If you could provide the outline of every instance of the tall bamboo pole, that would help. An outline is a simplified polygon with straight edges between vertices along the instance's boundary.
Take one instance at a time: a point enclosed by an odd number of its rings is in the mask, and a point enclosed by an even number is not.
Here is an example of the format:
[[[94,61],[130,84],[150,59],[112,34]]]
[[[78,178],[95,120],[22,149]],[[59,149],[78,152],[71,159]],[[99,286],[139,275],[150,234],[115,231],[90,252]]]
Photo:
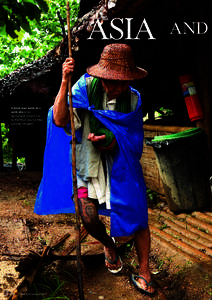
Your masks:
[[[72,173],[73,181],[74,201],[75,205],[76,227],[76,240],[77,262],[78,284],[79,294],[79,298],[80,300],[84,300],[83,285],[82,275],[81,260],[81,254],[80,233],[80,222],[79,211],[78,200],[77,187],[76,166],[76,139],[74,123],[74,117],[72,101],[71,79],[71,75],[70,75],[68,88],[69,94],[69,98],[70,118],[71,122],[72,140]],[[71,42],[70,18],[70,13],[69,0],[67,3],[67,17],[68,37],[69,57],[72,57]]]

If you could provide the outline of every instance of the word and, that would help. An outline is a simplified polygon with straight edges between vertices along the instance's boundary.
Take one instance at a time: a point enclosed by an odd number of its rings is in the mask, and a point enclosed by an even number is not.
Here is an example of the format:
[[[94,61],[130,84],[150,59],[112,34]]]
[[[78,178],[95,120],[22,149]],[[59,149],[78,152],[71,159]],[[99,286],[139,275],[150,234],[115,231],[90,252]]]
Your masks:
[[[199,34],[205,34],[208,30],[208,25],[204,22],[192,22],[192,25],[189,24],[185,22],[182,23],[184,24],[179,27],[177,23],[175,23],[172,29],[170,34],[187,34],[189,33],[201,35]]]

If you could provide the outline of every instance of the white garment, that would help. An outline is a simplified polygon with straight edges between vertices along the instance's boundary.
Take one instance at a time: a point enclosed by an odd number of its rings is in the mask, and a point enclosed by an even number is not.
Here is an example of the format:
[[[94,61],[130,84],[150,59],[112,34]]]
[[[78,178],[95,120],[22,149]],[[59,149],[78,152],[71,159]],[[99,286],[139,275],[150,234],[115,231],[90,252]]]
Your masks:
[[[109,175],[111,171],[112,165],[112,159],[111,155],[106,155],[106,168],[107,166],[106,179],[105,177],[103,165],[101,158],[100,156],[99,159],[98,169],[97,173],[98,173],[97,177],[92,177],[88,180],[87,181],[83,180],[79,174],[77,176],[77,184],[78,188],[82,187],[86,187],[88,190],[88,196],[89,198],[98,199],[99,204],[106,203],[106,208],[110,210],[110,177]],[[106,110],[115,110],[116,103],[116,99],[113,99],[109,101],[107,101],[107,97],[106,93],[104,93],[103,102],[103,109]],[[87,128],[84,128],[84,131],[86,131],[86,137],[88,132],[89,134],[90,132],[89,123],[86,122]],[[110,163],[107,163],[109,159]]]

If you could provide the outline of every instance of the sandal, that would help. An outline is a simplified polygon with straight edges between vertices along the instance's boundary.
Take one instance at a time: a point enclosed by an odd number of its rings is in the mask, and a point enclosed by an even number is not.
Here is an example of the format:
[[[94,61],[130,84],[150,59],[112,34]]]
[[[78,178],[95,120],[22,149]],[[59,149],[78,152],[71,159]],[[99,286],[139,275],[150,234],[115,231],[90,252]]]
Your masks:
[[[148,290],[144,289],[143,288],[140,283],[136,280],[136,278],[140,278],[141,279],[146,283],[147,287],[147,289],[149,288],[148,287],[153,285],[153,282],[152,281],[148,283],[146,279],[143,277],[139,275],[136,275],[132,274],[131,277],[132,281],[135,286],[139,291],[150,295],[150,294],[154,294],[155,291],[151,292],[148,291]]]
[[[115,269],[110,269],[108,266],[108,269],[110,272],[115,274],[121,271],[123,267],[123,264],[121,259],[117,252],[116,251],[116,256],[114,261],[110,260],[109,258],[105,256],[105,260],[110,264],[113,265],[117,265],[118,261],[122,262],[121,263],[121,266],[119,268]]]

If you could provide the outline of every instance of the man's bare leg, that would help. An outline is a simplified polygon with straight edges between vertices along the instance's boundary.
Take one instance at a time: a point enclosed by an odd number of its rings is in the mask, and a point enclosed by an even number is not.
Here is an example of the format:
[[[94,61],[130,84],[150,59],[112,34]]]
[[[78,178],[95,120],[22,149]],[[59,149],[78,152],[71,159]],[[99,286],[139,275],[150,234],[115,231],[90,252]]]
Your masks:
[[[145,278],[148,283],[152,282],[151,281],[151,274],[149,268],[149,263],[150,243],[150,234],[149,227],[147,227],[147,229],[140,230],[136,232],[135,232],[134,236],[135,244],[136,249],[139,263],[139,275]],[[137,280],[141,285],[144,290],[146,290],[151,293],[154,292],[154,288],[152,285],[147,287],[145,281],[139,278]]]
[[[105,256],[111,261],[115,261],[116,255],[116,247],[111,237],[107,234],[105,226],[101,221],[99,218],[98,211],[98,204],[97,200],[88,198],[80,198],[79,200],[78,198],[79,204],[79,209],[81,217],[83,224],[90,235],[99,241],[104,245]],[[115,270],[119,268],[122,264],[120,260],[118,260],[117,264],[111,264],[106,260],[105,262],[106,266],[112,270],[114,269]]]

